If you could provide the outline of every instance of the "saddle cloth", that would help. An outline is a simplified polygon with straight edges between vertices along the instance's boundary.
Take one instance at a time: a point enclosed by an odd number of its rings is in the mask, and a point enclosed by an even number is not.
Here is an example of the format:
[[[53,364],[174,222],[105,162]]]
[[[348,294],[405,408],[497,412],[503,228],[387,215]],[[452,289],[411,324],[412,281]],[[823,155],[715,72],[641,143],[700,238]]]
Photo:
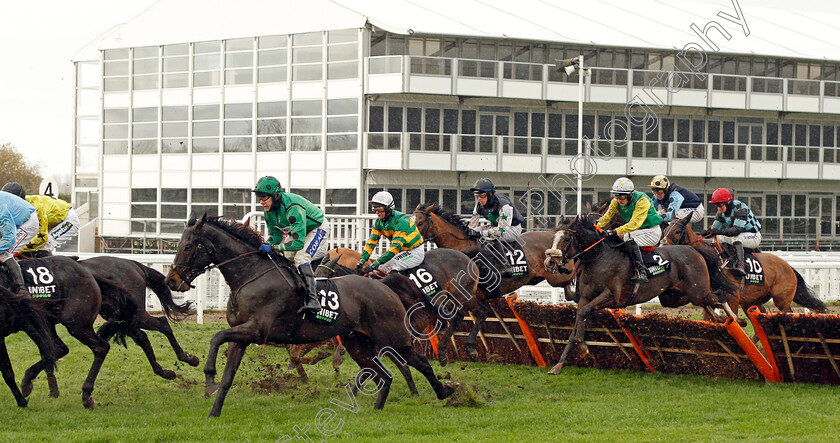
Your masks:
[[[761,250],[756,250],[744,248],[744,270],[746,274],[745,279],[745,284],[764,286],[765,279],[764,270],[759,261],[753,254]],[[728,261],[727,266],[732,266],[736,259],[736,255],[734,246],[727,244],[721,246],[724,248],[725,256]]]
[[[26,286],[33,298],[40,299],[59,298],[58,286],[56,281],[52,262],[41,259],[28,259],[19,262]]]
[[[515,279],[529,275],[529,271],[525,253],[520,243],[515,241],[513,242],[501,242],[505,251],[505,257],[508,261],[508,263],[513,273],[511,278]]]
[[[339,292],[334,282],[329,279],[319,279],[316,280],[317,293],[320,299],[321,310],[313,316],[315,321],[325,324],[330,324],[339,320],[340,302]]]
[[[409,278],[416,286],[430,304],[433,298],[443,290],[442,286],[428,270],[427,270],[421,262],[420,266],[401,271],[399,272]]]
[[[649,278],[655,277],[664,273],[670,268],[671,262],[658,253],[658,248],[642,247],[641,250],[643,261]]]

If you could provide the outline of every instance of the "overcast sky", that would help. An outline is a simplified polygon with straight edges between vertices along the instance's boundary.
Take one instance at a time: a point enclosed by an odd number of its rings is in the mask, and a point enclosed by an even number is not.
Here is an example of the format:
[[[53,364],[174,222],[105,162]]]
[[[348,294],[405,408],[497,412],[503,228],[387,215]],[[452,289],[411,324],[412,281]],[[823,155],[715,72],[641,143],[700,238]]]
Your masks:
[[[0,71],[0,142],[10,141],[31,160],[43,164],[42,173],[47,176],[63,177],[71,172],[72,89],[73,67],[71,59],[76,52],[111,27],[129,20],[152,5],[157,0],[50,0],[38,2],[6,0],[0,3],[0,52],[3,67]],[[794,3],[797,8],[824,10],[838,10],[837,0],[739,0],[742,6],[753,4],[770,4],[780,7]],[[723,6],[731,7],[730,1],[713,0]]]
[[[72,92],[73,66],[71,62],[73,54],[114,25],[127,21],[153,4],[157,0],[79,0],[15,1],[0,1],[0,51],[2,63],[0,70],[0,143],[9,141],[32,162],[41,162],[44,176],[69,176],[71,170]]]

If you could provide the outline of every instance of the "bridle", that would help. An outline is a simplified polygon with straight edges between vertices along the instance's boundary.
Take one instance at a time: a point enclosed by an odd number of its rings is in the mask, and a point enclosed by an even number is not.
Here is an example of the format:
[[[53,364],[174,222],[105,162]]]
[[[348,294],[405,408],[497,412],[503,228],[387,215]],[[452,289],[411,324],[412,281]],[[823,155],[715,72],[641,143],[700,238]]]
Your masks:
[[[663,233],[663,239],[665,245],[681,245],[688,244],[687,237],[687,228],[683,225],[683,229],[680,234],[676,241],[672,242],[669,237],[675,226],[680,222],[669,225]]]
[[[413,214],[422,214],[426,217],[423,223],[423,226],[419,228],[419,232],[425,241],[430,241],[442,235],[446,234],[450,235],[455,238],[462,241],[470,241],[473,239],[468,236],[464,238],[459,237],[453,233],[446,231],[430,235],[426,231],[434,228],[432,220],[432,214],[428,211],[416,209]],[[415,225],[419,227],[417,223]]]
[[[606,239],[606,237],[602,237],[586,248],[570,257],[565,258],[561,260],[560,267],[564,267],[567,263],[576,259]],[[566,232],[576,233],[577,231],[570,229],[565,229]],[[577,242],[577,238],[573,239]]]
[[[182,265],[173,265],[171,269],[188,287],[193,288],[195,287],[188,282],[192,282],[198,276],[209,270],[220,267],[224,265],[237,260],[261,252],[257,250],[247,252],[217,263],[212,263],[202,268],[192,266],[198,251],[203,248],[206,249],[211,262],[216,262],[214,249],[204,244],[200,239],[196,239],[188,244],[185,248],[185,253],[190,246],[192,246],[192,250],[186,263]]]

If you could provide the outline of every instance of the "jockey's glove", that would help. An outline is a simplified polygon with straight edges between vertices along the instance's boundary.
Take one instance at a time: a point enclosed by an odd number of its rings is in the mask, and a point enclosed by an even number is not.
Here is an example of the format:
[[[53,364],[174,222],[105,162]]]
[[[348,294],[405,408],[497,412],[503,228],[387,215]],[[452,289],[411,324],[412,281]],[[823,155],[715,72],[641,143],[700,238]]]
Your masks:
[[[618,235],[615,231],[611,229],[606,229],[608,230],[604,230],[603,234],[605,238],[615,237],[616,239],[618,236]]]
[[[356,274],[363,274],[364,262],[359,262],[356,266],[354,270]]]
[[[379,265],[378,261],[374,261],[369,264],[363,267],[362,273],[363,272],[365,274],[369,273],[376,269]]]
[[[706,237],[710,237],[720,235],[722,234],[721,230],[717,228],[709,228],[704,235]]]
[[[264,253],[262,254],[267,254],[271,253],[273,249],[272,245],[266,243],[262,243],[258,248],[259,252]]]

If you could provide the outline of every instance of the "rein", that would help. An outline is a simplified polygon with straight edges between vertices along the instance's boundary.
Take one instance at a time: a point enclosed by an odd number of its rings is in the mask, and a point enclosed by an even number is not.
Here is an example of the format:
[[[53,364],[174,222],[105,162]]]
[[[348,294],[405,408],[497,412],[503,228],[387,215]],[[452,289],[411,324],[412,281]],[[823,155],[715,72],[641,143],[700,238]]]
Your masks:
[[[577,258],[591,249],[606,239],[606,237],[602,237],[602,238],[595,242],[591,245],[583,250],[572,256],[568,258],[564,258],[561,262],[561,266],[564,266],[569,262]],[[568,231],[572,232],[576,231],[570,230]]]
[[[432,214],[427,211],[417,210],[413,211],[415,214],[419,213],[424,215],[427,217],[423,224],[425,226],[420,230],[420,234],[423,236],[424,240],[432,241],[434,239],[442,235],[446,234],[450,235],[456,239],[463,241],[471,241],[473,240],[469,235],[465,238],[461,238],[451,232],[446,231],[444,232],[438,233],[430,237],[426,236],[423,231],[429,230],[425,228],[427,222],[429,223],[433,229]]]

